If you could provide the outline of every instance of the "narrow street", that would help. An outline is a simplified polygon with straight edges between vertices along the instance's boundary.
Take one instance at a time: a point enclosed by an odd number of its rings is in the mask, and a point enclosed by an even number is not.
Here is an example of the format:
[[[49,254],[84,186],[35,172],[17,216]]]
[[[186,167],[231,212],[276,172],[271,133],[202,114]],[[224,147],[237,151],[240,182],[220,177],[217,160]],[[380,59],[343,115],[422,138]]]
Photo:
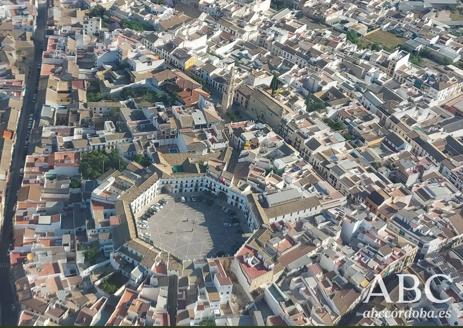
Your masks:
[[[17,130],[15,147],[13,151],[10,175],[10,179],[6,194],[4,217],[4,223],[1,231],[0,248],[0,290],[2,290],[0,303],[1,309],[1,325],[16,325],[18,317],[19,307],[17,304],[16,295],[11,279],[8,251],[13,234],[13,222],[14,209],[17,199],[17,192],[20,187],[22,178],[19,170],[23,167],[27,150],[25,147],[28,129],[28,125],[29,115],[34,114],[35,105],[34,98],[36,97],[39,77],[39,65],[41,61],[47,23],[47,3],[39,0],[36,32],[34,38],[34,44],[35,48],[33,65],[30,69],[30,73],[26,79],[26,89],[23,101],[23,106],[18,123]]]
[[[177,305],[177,298],[178,280],[178,276],[176,275],[170,275],[169,278],[169,285],[168,289],[169,291],[168,295],[167,308],[170,318],[170,322],[171,326],[175,326],[176,325]]]

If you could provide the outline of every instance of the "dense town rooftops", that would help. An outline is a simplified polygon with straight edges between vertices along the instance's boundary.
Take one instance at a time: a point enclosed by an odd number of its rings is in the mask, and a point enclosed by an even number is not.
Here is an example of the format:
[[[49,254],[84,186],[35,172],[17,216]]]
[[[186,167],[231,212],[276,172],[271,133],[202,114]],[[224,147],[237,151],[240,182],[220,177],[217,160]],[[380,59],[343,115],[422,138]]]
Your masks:
[[[13,227],[5,226],[3,238],[19,303],[14,310],[3,309],[6,324],[16,311],[21,325],[237,325],[332,325],[341,324],[400,325],[410,323],[398,318],[360,318],[358,309],[405,309],[399,304],[388,304],[378,297],[363,303],[378,277],[392,279],[396,273],[416,273],[423,282],[434,273],[451,274],[454,282],[433,284],[435,294],[451,297],[445,304],[425,304],[431,310],[446,310],[449,318],[432,321],[436,325],[461,325],[461,265],[463,166],[461,35],[460,9],[456,1],[369,2],[340,2],[247,0],[243,1],[208,0],[153,3],[138,0],[25,2],[20,0],[0,2],[0,207]],[[423,305],[410,303],[410,311]]]

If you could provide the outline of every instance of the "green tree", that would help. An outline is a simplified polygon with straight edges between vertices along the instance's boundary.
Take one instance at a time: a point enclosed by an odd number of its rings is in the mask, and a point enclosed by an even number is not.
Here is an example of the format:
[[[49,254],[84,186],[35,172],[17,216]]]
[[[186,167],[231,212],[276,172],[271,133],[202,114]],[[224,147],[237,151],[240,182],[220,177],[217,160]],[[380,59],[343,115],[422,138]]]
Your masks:
[[[347,131],[341,135],[347,140],[353,140],[354,138],[352,134],[351,134]]]
[[[103,97],[100,91],[100,87],[98,82],[95,80],[91,80],[87,90],[87,94],[86,94],[88,103],[89,102],[97,102],[103,99]]]
[[[273,96],[275,92],[278,88],[279,86],[279,82],[277,74],[274,74],[270,85],[271,89],[271,92],[272,96]]]
[[[283,9],[286,8],[286,7],[283,0],[272,0],[271,3],[271,8],[278,11]]]
[[[125,100],[130,97],[130,92],[128,88],[124,88],[124,90],[123,88],[119,94],[120,99]]]
[[[448,65],[452,64],[452,61],[450,59],[446,58],[442,58],[439,63],[442,65]]]
[[[235,113],[231,111],[227,111],[226,115],[230,120],[230,121],[234,122],[232,121],[237,121],[237,117]]]
[[[97,5],[91,9],[90,10],[88,14],[89,17],[100,17],[102,20],[102,25],[103,27],[107,27],[113,22],[108,11],[103,7],[101,5]]]
[[[306,98],[306,108],[308,112],[312,112],[321,110],[326,108],[327,104],[322,100],[318,98],[311,94]]]
[[[352,30],[349,30],[346,35],[347,39],[351,42],[355,44],[357,44],[359,40],[359,36],[358,33]]]
[[[216,326],[215,321],[214,319],[206,319],[202,320],[199,324],[199,326]]]
[[[145,167],[149,166],[151,164],[151,160],[146,156],[141,154],[136,154],[134,158],[134,161],[141,165]]]
[[[381,45],[379,43],[375,42],[372,44],[371,45],[371,50],[376,51],[378,51],[382,49]]]
[[[81,180],[79,179],[72,178],[70,184],[70,188],[80,188],[81,186]]]
[[[106,13],[106,9],[100,5],[96,5],[96,6],[92,8],[89,12],[89,17],[98,17],[103,18]]]
[[[332,129],[336,131],[339,131],[345,129],[345,125],[344,124],[341,120],[337,120],[329,119],[330,118],[324,120],[324,122]]]
[[[97,102],[102,100],[103,98],[103,97],[100,92],[96,91],[88,91],[86,97],[87,95],[87,101],[90,102]]]
[[[420,65],[422,62],[422,58],[419,53],[415,53],[417,54],[411,54],[410,57],[410,62],[415,65]]]
[[[101,283],[101,287],[106,293],[110,294],[114,294],[118,289],[118,287],[114,284],[113,284],[107,280],[105,280]]]
[[[124,28],[128,28],[137,31],[141,32],[142,31],[153,31],[154,29],[152,25],[147,22],[131,19],[123,19],[121,22],[121,27]]]
[[[381,167],[381,163],[376,161],[371,163],[372,167],[376,169],[377,170]]]
[[[111,108],[110,112],[107,115],[106,113],[106,117],[110,120],[117,126],[116,123],[119,121],[120,117],[120,109],[118,108]]]
[[[92,243],[91,245],[87,246],[84,252],[85,258],[88,262],[88,263],[92,265],[96,264],[98,256],[99,256],[100,252],[99,248],[98,243]]]
[[[114,169],[121,170],[125,169],[126,165],[122,158],[120,156],[118,151],[114,150],[109,153],[102,151],[95,150],[90,152],[84,153],[81,155],[80,169],[83,179],[88,179],[92,180],[96,179],[105,172],[110,169]]]
[[[448,65],[452,64],[452,61],[449,59],[444,57],[439,57],[431,52],[431,50],[427,48],[423,48],[419,53],[419,55],[425,58],[427,58],[441,65]]]

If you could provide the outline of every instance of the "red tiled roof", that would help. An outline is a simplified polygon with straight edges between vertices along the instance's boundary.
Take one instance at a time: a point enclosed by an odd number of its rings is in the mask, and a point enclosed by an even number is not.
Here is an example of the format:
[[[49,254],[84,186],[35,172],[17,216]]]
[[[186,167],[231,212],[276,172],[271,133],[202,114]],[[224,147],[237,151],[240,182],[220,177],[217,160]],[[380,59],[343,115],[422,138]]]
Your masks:
[[[240,266],[243,271],[250,281],[251,280],[252,280],[268,272],[268,270],[260,263],[255,266],[250,266],[246,263],[244,261],[244,255],[248,254],[252,254],[255,255],[255,251],[251,248],[246,245],[246,246],[241,249],[239,254],[238,255],[239,260],[240,262]]]
[[[167,275],[167,267],[163,260],[161,262],[157,264],[155,263],[152,270],[154,273],[160,274]]]
[[[217,278],[220,284],[220,285],[224,286],[225,285],[232,285],[232,282],[225,272],[221,263],[219,260],[215,260],[215,263],[217,267],[218,271]]]
[[[126,288],[119,301],[116,307],[108,321],[106,325],[111,326],[118,325],[120,322],[121,318],[124,318],[127,314],[128,305],[137,297],[137,293],[134,291],[130,289]]]
[[[113,226],[119,225],[121,223],[119,217],[117,216],[111,216],[109,219],[110,225]]]
[[[75,80],[73,81],[72,82],[72,88],[75,89],[81,89],[81,90],[85,89],[85,84],[84,80]]]
[[[48,76],[52,74],[55,67],[55,65],[47,64],[42,64],[41,69],[40,75],[43,76]]]
[[[278,315],[273,315],[275,316],[270,316],[267,318],[267,322],[272,326],[287,326],[286,322]]]
[[[15,265],[22,262],[26,257],[25,255],[21,255],[20,253],[12,252],[10,254],[10,263],[11,265]]]

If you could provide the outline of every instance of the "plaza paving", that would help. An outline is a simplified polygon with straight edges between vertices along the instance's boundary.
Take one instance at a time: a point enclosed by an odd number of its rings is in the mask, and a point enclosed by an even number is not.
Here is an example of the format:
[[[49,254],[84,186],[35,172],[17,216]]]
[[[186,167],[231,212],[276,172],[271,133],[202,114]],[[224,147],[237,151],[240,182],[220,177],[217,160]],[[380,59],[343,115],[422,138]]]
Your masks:
[[[239,248],[244,241],[240,227],[228,227],[224,226],[224,220],[227,216],[222,209],[223,204],[216,199],[213,204],[201,201],[192,202],[188,196],[186,202],[175,201],[171,196],[162,195],[162,197],[168,201],[167,205],[149,219],[148,230],[155,245],[181,259],[197,259],[216,256],[231,255]]]

